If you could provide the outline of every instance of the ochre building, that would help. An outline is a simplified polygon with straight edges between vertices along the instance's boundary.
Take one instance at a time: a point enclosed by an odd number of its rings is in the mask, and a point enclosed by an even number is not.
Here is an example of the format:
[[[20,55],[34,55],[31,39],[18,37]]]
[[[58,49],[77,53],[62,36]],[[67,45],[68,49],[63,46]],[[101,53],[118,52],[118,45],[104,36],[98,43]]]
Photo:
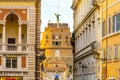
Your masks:
[[[102,3],[102,7],[101,5],[102,11],[102,52],[101,57],[105,60],[102,63],[102,68],[101,79],[104,80],[120,80],[120,1],[118,0],[104,0],[100,3]]]
[[[72,78],[72,68],[71,69],[70,66],[72,67],[73,64],[73,60],[71,59],[73,59],[72,55],[73,57],[72,51],[72,47],[70,43],[71,37],[70,28],[69,30],[68,24],[64,23],[59,23],[58,25],[55,23],[48,23],[48,25],[49,26],[45,27],[45,31],[42,33],[41,48],[41,49],[45,49],[46,60],[42,63],[44,63],[45,73],[43,70],[43,79],[52,80],[53,80],[58,77],[59,79],[60,80],[67,80],[71,78]]]

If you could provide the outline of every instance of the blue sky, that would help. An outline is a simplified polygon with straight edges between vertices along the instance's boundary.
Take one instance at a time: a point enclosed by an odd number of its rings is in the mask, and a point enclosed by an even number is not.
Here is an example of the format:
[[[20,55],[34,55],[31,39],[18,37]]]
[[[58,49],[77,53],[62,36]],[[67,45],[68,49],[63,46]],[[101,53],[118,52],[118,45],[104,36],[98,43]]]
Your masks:
[[[72,2],[72,0],[42,0],[41,9],[41,11],[42,9],[41,14],[42,21],[41,28],[42,33],[44,31],[44,27],[46,27],[49,20],[50,20],[51,23],[55,23],[56,22],[56,18],[54,14],[58,12],[61,16],[60,17],[60,23],[68,23],[68,24],[70,28],[71,33],[73,30],[73,12],[71,8]]]

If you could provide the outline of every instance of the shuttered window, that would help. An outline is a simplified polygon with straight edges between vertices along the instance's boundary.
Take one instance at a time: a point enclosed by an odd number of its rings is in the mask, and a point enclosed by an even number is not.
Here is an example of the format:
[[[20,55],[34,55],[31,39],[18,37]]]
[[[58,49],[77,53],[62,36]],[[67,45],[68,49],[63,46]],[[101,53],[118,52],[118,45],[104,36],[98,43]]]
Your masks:
[[[26,57],[22,57],[21,63],[22,63],[21,67],[22,65],[22,68],[26,68]]]

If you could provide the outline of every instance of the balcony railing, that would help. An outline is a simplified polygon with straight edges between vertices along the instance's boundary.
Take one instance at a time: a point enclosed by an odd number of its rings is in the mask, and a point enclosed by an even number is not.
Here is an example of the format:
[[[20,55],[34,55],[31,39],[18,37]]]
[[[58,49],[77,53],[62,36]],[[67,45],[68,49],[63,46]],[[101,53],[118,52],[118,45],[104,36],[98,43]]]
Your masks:
[[[10,51],[14,51],[12,52],[16,51],[20,52],[25,51],[34,51],[34,45],[29,45],[23,44],[25,45],[21,44],[22,45],[18,44],[6,44],[2,45],[1,43],[0,48],[0,52]]]
[[[10,51],[17,51],[18,50],[18,46],[14,44],[7,44],[6,47],[7,50]]]
[[[27,46],[26,45],[22,45],[22,51],[26,51],[27,50]]]

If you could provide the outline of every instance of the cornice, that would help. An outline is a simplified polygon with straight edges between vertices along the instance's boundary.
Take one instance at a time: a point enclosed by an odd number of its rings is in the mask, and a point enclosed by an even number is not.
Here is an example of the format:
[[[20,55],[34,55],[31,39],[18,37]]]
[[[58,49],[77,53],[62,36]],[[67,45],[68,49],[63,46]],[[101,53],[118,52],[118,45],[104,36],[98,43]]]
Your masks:
[[[71,7],[74,11],[75,10],[82,0],[73,0],[73,3]]]
[[[79,26],[80,26],[87,20],[90,15],[91,17],[91,15],[96,9],[94,6],[86,15],[82,20],[77,26],[74,30],[75,34],[76,32],[79,28]]]

